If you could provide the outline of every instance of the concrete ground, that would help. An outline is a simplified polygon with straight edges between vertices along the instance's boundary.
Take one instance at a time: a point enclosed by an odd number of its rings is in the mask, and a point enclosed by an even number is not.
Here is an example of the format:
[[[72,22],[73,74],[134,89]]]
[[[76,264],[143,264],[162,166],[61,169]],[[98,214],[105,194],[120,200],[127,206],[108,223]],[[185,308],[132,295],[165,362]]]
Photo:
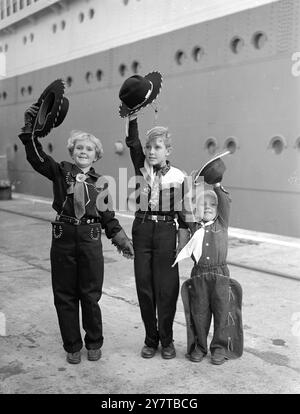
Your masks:
[[[172,360],[163,360],[159,352],[153,359],[145,360],[140,357],[140,351],[143,344],[144,332],[137,301],[133,272],[133,262],[122,257],[103,234],[103,242],[105,261],[105,277],[103,293],[100,303],[103,314],[104,335],[103,358],[96,362],[87,361],[84,349],[81,364],[72,366],[66,362],[61,342],[51,288],[49,253],[51,238],[50,221],[55,215],[47,199],[29,199],[16,195],[12,200],[0,202],[0,394],[215,394],[267,394],[300,393],[300,240],[280,237],[275,239],[262,237],[250,232],[237,232],[232,228],[229,246],[229,258],[231,276],[240,282],[243,288],[244,355],[239,359],[229,361],[220,366],[211,365],[209,355],[200,363],[193,363],[185,359],[186,345],[186,330],[182,304],[179,296],[174,328],[174,335],[177,357]],[[180,264],[181,283],[189,277],[192,261],[186,260]],[[125,215],[117,215],[126,232],[130,234],[132,218]],[[265,269],[267,273],[251,270],[246,266]],[[281,273],[292,278],[275,276],[271,273]]]

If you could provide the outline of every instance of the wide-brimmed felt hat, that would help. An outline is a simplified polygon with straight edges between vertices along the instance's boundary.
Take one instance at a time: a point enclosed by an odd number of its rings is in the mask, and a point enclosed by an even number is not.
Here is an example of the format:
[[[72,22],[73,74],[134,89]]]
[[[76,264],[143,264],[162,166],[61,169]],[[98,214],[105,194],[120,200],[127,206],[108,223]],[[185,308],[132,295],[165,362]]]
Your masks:
[[[194,183],[196,183],[199,176],[203,176],[206,183],[212,185],[222,181],[224,172],[225,172],[226,168],[224,163],[222,159],[221,158],[231,153],[228,149],[227,151],[221,153],[213,157],[212,159],[205,163],[195,176]]]
[[[53,82],[43,91],[38,100],[39,109],[35,120],[34,127],[33,127],[35,136],[40,137],[44,137],[49,134],[52,128],[57,127],[63,122],[68,111],[69,107],[69,103],[68,99],[64,95],[65,85],[62,79],[58,79]]]
[[[154,71],[144,76],[139,75],[135,75],[130,77],[125,80],[120,89],[119,93],[119,97],[122,102],[119,108],[119,114],[122,118],[130,115],[138,111],[142,108],[152,103],[157,97],[160,92],[162,84],[162,76],[158,71]]]

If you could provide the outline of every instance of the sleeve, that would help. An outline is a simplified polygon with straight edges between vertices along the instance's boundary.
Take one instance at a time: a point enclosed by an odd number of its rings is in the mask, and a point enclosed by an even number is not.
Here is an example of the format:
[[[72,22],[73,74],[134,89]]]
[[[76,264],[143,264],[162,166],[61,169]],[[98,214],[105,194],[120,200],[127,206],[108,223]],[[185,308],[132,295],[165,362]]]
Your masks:
[[[220,219],[222,224],[227,228],[229,224],[230,203],[231,201],[229,194],[224,188],[224,187],[220,185],[221,186],[214,186],[214,190],[217,196],[218,200],[218,215]]]
[[[139,169],[143,167],[144,165],[145,156],[142,147],[139,137],[137,119],[136,119],[129,121],[128,135],[126,138],[126,144],[129,148],[131,157],[136,173],[139,174]]]
[[[112,210],[107,210],[109,211],[101,212],[101,223],[107,237],[109,239],[113,238],[114,236],[122,230],[122,228],[119,222],[115,217],[115,212]]]
[[[113,203],[111,195],[109,191],[109,186],[107,181],[105,177],[101,176],[97,186],[98,195],[97,196],[96,207],[99,214],[101,218],[101,223],[102,227],[105,231],[106,236],[110,239],[114,237],[122,228],[118,221],[115,217],[115,212],[113,208]]]
[[[55,182],[55,178],[58,174],[59,165],[54,159],[44,152],[42,146],[36,137],[34,140],[34,144],[30,134],[26,133],[22,133],[18,135],[20,139],[24,145],[26,154],[26,158],[33,168],[35,170],[50,180]]]

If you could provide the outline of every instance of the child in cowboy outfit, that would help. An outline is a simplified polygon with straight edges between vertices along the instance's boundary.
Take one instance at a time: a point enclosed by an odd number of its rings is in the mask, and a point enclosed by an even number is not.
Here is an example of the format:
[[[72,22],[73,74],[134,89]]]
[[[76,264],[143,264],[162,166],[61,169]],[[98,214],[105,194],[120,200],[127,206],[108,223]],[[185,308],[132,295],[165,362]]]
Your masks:
[[[198,220],[188,224],[193,236],[177,256],[176,263],[187,257],[192,257],[194,264],[190,278],[183,283],[181,291],[187,324],[187,333],[188,343],[186,356],[193,362],[200,362],[207,353],[207,338],[209,333],[212,317],[214,318],[213,338],[210,344],[211,362],[216,365],[223,364],[227,359],[241,356],[243,351],[243,333],[241,312],[242,292],[240,284],[230,277],[229,271],[226,261],[228,246],[228,231],[230,200],[228,193],[220,184],[225,170],[225,166],[221,158],[217,158],[204,169],[202,174],[206,183],[212,185],[213,189],[205,190],[197,201],[197,212]],[[198,177],[193,176],[196,182]]]
[[[59,163],[44,152],[40,143],[36,137],[32,137],[33,126],[39,107],[36,103],[25,112],[25,124],[19,137],[24,145],[28,161],[35,170],[53,182],[54,201],[52,206],[57,213],[56,221],[52,222],[53,229],[51,250],[50,254],[53,294],[64,348],[67,353],[67,361],[75,365],[81,361],[81,350],[83,343],[80,330],[79,309],[80,303],[82,314],[82,325],[85,332],[84,340],[88,355],[88,360],[93,361],[99,360],[103,343],[102,321],[101,310],[98,303],[102,293],[104,266],[101,238],[101,228],[104,228],[106,235],[126,257],[133,257],[133,246],[116,218],[114,212],[111,208],[99,209],[98,196],[105,192],[104,187],[98,188],[99,176],[92,167],[92,164],[103,156],[102,144],[99,139],[90,134],[80,131],[72,131],[67,146],[74,163],[63,161]]]
[[[120,115],[127,118],[127,126],[126,143],[129,149],[139,187],[137,192],[135,217],[132,228],[133,245],[135,254],[134,267],[136,286],[141,315],[145,329],[145,341],[140,355],[144,358],[152,358],[156,352],[160,341],[161,344],[161,357],[169,360],[177,355],[173,342],[173,325],[179,291],[179,281],[178,266],[172,267],[176,252],[177,233],[181,234],[181,228],[188,229],[176,212],[176,194],[181,193],[185,174],[180,170],[172,166],[167,159],[171,151],[171,139],[167,128],[157,126],[148,131],[144,150],[139,138],[137,119],[137,111],[148,104],[157,96],[161,83],[161,75],[157,72],[153,72],[143,77],[136,75],[126,80],[122,86],[119,96],[122,102],[120,109]],[[176,229],[175,217],[177,217],[180,229]]]

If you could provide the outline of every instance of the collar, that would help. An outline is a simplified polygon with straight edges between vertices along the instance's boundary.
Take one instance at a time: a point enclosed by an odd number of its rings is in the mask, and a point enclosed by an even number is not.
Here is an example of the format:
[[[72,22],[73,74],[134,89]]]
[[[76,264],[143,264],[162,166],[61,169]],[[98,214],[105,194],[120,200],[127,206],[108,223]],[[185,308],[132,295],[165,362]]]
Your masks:
[[[160,174],[164,176],[165,175],[166,175],[169,170],[170,170],[171,166],[169,161],[167,160],[166,159],[166,163],[165,165],[161,167],[160,165],[154,165],[153,167],[153,171],[156,173],[160,172]]]
[[[77,174],[82,173],[80,174],[84,174],[83,172],[76,164],[72,164],[71,173],[72,177],[75,178]],[[90,170],[87,172],[85,174],[90,176],[96,179],[97,179],[101,176],[97,173],[96,173],[93,167],[90,167]]]

